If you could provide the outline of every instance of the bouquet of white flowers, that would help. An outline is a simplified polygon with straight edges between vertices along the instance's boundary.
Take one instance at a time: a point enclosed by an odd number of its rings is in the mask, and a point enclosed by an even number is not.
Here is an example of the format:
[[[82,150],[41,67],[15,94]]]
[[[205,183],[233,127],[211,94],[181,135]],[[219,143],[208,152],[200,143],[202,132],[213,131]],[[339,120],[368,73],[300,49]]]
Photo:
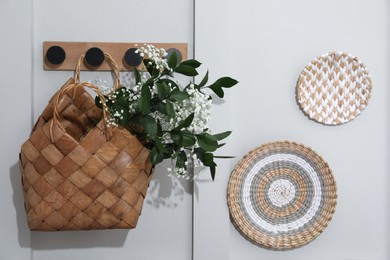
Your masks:
[[[150,158],[153,166],[170,157],[174,163],[173,167],[168,169],[174,174],[188,179],[193,177],[188,170],[189,162],[198,165],[202,165],[210,168],[211,176],[214,181],[216,169],[215,158],[228,158],[224,156],[216,156],[212,153],[223,145],[219,142],[230,135],[230,131],[217,134],[212,134],[208,126],[211,117],[212,103],[212,97],[205,92],[209,89],[222,99],[224,95],[223,88],[229,88],[237,84],[237,81],[229,77],[223,77],[208,86],[208,71],[199,84],[191,82],[184,86],[174,80],[174,74],[176,73],[191,77],[198,75],[197,68],[202,64],[194,59],[183,61],[178,60],[178,55],[173,51],[169,56],[164,49],[159,49],[152,45],[145,45],[137,49],[137,53],[142,57],[146,71],[140,71],[134,68],[135,82],[130,85],[124,85],[114,90],[104,82],[93,82],[99,85],[104,95],[110,117],[107,124],[124,126],[150,150]],[[101,108],[101,100],[96,96],[96,105]]]

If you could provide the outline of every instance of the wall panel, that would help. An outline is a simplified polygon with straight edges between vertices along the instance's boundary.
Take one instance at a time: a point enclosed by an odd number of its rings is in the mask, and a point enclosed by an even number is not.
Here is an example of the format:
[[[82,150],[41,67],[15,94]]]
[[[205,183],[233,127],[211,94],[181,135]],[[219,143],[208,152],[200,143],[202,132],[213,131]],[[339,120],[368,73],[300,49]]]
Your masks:
[[[311,1],[304,0],[292,1],[201,1],[196,1],[196,57],[206,62],[213,73],[221,71],[238,79],[239,85],[231,89],[226,102],[221,105],[223,112],[215,115],[214,121],[217,127],[234,130],[225,147],[225,153],[235,155],[226,171],[218,173],[217,182],[213,189],[199,187],[199,193],[206,197],[216,196],[214,192],[226,192],[227,179],[236,162],[249,150],[263,143],[279,140],[297,141],[311,147],[326,159],[334,173],[338,189],[338,203],[334,217],[327,229],[314,241],[305,247],[291,251],[279,252],[262,249],[245,240],[229,222],[227,212],[221,205],[226,205],[226,198],[219,200],[213,209],[195,204],[195,215],[220,219],[222,224],[228,221],[229,226],[210,225],[207,232],[220,234],[219,238],[229,252],[229,259],[267,259],[271,260],[288,259],[388,259],[390,255],[387,249],[389,228],[388,158],[389,106],[389,38],[388,1],[381,0]],[[295,87],[300,72],[313,58],[330,51],[343,51],[351,53],[363,61],[372,75],[373,89],[369,105],[363,113],[350,123],[334,127],[324,126],[310,120],[300,111],[295,99]],[[199,247],[199,251],[205,260],[210,253]],[[197,240],[204,241],[207,237],[206,231]],[[195,226],[208,224],[195,222]],[[228,259],[224,255],[216,259]],[[230,238],[226,242],[226,231]],[[213,237],[214,241],[218,241],[218,237]]]

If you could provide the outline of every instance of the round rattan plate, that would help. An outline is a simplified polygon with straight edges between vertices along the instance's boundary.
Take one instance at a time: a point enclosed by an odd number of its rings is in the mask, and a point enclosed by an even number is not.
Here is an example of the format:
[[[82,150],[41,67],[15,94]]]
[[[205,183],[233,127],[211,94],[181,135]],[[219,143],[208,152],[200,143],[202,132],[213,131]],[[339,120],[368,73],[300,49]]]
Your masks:
[[[300,107],[309,118],[326,125],[337,125],[349,122],[361,113],[367,105],[371,94],[372,84],[370,75],[363,63],[354,56],[340,52],[331,52],[316,58],[307,65],[300,74],[297,86],[297,101]]]
[[[310,242],[323,232],[331,219],[335,210],[337,197],[335,180],[327,163],[311,149],[296,143],[284,141],[265,144],[249,152],[238,162],[229,179],[227,199],[232,222],[241,234],[250,241],[260,246],[272,249],[290,249],[300,247]]]

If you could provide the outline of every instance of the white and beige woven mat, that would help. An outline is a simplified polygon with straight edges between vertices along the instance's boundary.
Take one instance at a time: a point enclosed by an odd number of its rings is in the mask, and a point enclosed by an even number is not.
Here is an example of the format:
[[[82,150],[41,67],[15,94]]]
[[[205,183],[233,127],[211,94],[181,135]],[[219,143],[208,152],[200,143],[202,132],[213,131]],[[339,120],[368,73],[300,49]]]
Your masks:
[[[249,152],[238,162],[229,179],[227,200],[231,218],[234,225],[243,236],[254,243],[267,248],[278,249],[290,249],[300,247],[310,242],[323,232],[331,219],[335,210],[337,197],[336,184],[329,166],[319,155],[309,148],[296,143],[284,141],[265,144]]]
[[[338,125],[348,122],[356,117],[364,110],[368,103],[371,94],[372,84],[370,75],[363,63],[353,56],[342,52],[331,52],[316,58],[307,65],[300,74],[297,86],[297,101],[300,107],[309,118],[326,125]]]

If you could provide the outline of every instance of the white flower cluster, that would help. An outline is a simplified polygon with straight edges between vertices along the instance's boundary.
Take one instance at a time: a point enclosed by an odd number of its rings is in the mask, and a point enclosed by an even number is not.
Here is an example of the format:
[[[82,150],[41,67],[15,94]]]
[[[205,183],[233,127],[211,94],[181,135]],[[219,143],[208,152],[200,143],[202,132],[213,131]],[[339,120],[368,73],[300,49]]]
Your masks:
[[[137,103],[136,101],[140,98],[141,94],[141,83],[139,83],[133,86],[125,86],[128,93],[129,107],[129,113],[131,114],[135,112],[136,112],[137,107]]]
[[[188,94],[188,98],[180,102],[172,102],[175,116],[171,117],[158,111],[149,114],[157,121],[158,120],[164,133],[162,140],[164,144],[171,144],[173,141],[169,133],[191,114],[194,113],[194,118],[191,124],[186,129],[193,134],[199,134],[204,132],[207,128],[211,117],[212,103],[211,97],[197,89],[193,83],[184,88],[180,86],[179,82],[176,82],[177,86]],[[108,121],[108,126],[118,126],[118,122],[126,116],[131,116],[138,112],[138,106],[137,102],[141,96],[141,86],[151,77],[141,71],[141,82],[135,85],[130,83],[120,86],[125,88],[116,90],[105,81],[98,78],[90,83],[97,85],[112,105],[107,111],[110,115]],[[184,167],[176,167],[176,159],[172,159],[172,168],[167,168],[171,175],[191,180],[196,178],[193,169],[196,167],[203,166],[202,162],[199,160],[193,150],[197,145],[196,143],[193,148],[186,147],[187,161]],[[164,49],[159,49],[152,45],[145,44],[144,46],[138,48],[136,52],[142,57],[149,59],[155,64],[156,68],[161,71],[165,70],[174,71],[168,65],[166,58],[168,54]],[[128,108],[114,105],[118,98],[125,97],[128,101]],[[156,86],[151,86],[152,95],[157,95],[157,91]],[[171,83],[168,83],[169,87],[172,87]]]
[[[87,81],[90,83],[95,85],[99,87],[100,91],[104,94],[102,95],[107,95],[113,91],[113,87],[108,85],[107,81],[103,80],[98,77],[96,79],[92,81]]]
[[[148,44],[144,44],[144,46],[137,49],[136,51],[141,57],[150,59],[151,60],[156,64],[156,68],[159,70],[164,68],[170,71],[174,71],[169,67],[167,62],[166,57],[169,54],[162,48],[156,48],[155,46]]]
[[[88,82],[97,86],[102,93],[104,95],[108,95],[113,92],[113,86],[108,85],[107,81],[100,79],[102,78],[97,77],[96,79],[92,81],[88,81]],[[117,120],[114,115],[111,115],[111,110],[110,112],[108,108],[104,109],[110,114],[108,118],[107,119],[107,125],[108,127],[113,126],[118,126],[117,121]],[[103,102],[99,101],[100,104]]]
[[[194,84],[190,84],[185,90],[190,97],[182,102],[173,103],[174,110],[176,115],[173,119],[159,112],[155,112],[153,116],[160,120],[161,126],[163,131],[169,131],[173,129],[179,125],[181,121],[188,117],[192,113],[194,113],[194,118],[191,124],[187,129],[189,131],[194,134],[198,134],[203,132],[208,126],[211,117],[212,105],[212,101],[208,95],[199,91],[195,88]],[[170,136],[165,134],[164,138],[166,143],[171,142]]]
[[[187,130],[195,134],[198,134],[203,132],[205,128],[208,128],[208,125],[211,118],[212,102],[210,96],[195,89],[194,84],[190,84],[186,89],[186,92],[189,94],[190,98],[184,101],[182,107],[175,108],[180,110],[181,117],[184,119],[189,116],[193,112],[194,114],[194,119],[192,123]]]
[[[210,96],[196,89],[193,83],[185,88],[185,90],[189,96],[189,98],[181,102],[176,102],[172,104],[175,112],[175,117],[171,118],[166,115],[159,112],[154,112],[153,117],[160,120],[160,123],[163,131],[170,131],[179,125],[180,122],[186,118],[192,113],[194,113],[194,118],[191,124],[187,129],[189,132],[196,134],[202,133],[207,127],[211,118],[212,102]],[[141,82],[135,85],[126,85],[125,88],[119,91],[127,92],[125,96],[128,96],[129,103],[128,112],[131,114],[136,112],[137,105],[136,101],[140,98],[141,87],[142,83]],[[113,87],[108,85],[107,81],[97,78],[90,83],[97,85],[104,95],[106,95],[110,101],[114,104],[117,97],[117,92],[113,91]],[[111,117],[108,124],[116,126],[116,121],[123,118],[124,110],[120,111],[107,111],[111,113]],[[168,143],[172,141],[168,133],[164,135],[164,142]]]
[[[137,106],[136,102],[140,97],[141,82],[133,86],[120,86],[125,87],[115,91],[113,87],[108,85],[107,82],[97,77],[95,80],[89,82],[99,87],[100,91],[107,97],[106,101],[110,101],[114,105],[119,94],[127,97],[129,106],[128,105],[127,112],[131,114],[136,112]],[[122,110],[106,109],[109,114],[107,121],[107,126],[118,126],[118,121],[124,118],[125,108],[121,109]]]
[[[183,167],[180,168],[176,167],[175,168],[176,162],[175,158],[171,160],[172,168],[167,168],[168,173],[169,171],[169,176],[174,176],[188,180],[195,180],[197,176],[195,174],[194,168],[195,170],[195,168],[203,166],[202,162],[198,159],[196,154],[192,152],[194,151],[192,150],[187,150],[186,153],[187,157],[187,161],[185,164],[187,168],[187,170]]]
[[[171,118],[166,115],[156,111],[152,116],[157,119],[159,119],[163,132],[164,131],[170,131],[179,125],[181,121],[188,117],[192,113],[194,113],[194,118],[191,124],[187,129],[189,131],[194,134],[200,134],[207,128],[211,117],[212,105],[212,101],[209,95],[201,92],[195,88],[194,84],[190,84],[185,90],[190,97],[182,102],[173,103],[174,109],[176,114],[174,118]],[[197,177],[194,174],[194,168],[203,166],[202,162],[197,157],[192,151],[188,151],[187,156],[187,162],[191,162],[192,166],[186,165],[187,169],[175,167],[175,160],[172,160],[172,168],[168,168],[169,173],[171,175],[189,180],[193,180]],[[166,132],[163,135],[163,143],[171,143],[172,141],[170,134]],[[189,172],[188,169],[192,169]]]
[[[212,101],[208,95],[197,90],[193,84],[191,84],[185,89],[189,97],[189,98],[179,103],[174,103],[174,108],[176,115],[173,119],[163,114],[159,113],[156,117],[160,119],[160,122],[163,129],[168,131],[173,129],[178,126],[180,122],[186,118],[192,113],[194,113],[194,118],[187,130],[194,134],[200,134],[207,128],[211,117]],[[175,161],[172,162],[172,168],[167,168],[171,175],[189,180],[193,180],[197,177],[194,172],[195,168],[203,166],[203,164],[192,151],[187,151],[187,162],[189,162],[193,165],[186,165],[187,169],[175,167]],[[163,142],[168,143],[172,142],[169,132],[163,135]]]

